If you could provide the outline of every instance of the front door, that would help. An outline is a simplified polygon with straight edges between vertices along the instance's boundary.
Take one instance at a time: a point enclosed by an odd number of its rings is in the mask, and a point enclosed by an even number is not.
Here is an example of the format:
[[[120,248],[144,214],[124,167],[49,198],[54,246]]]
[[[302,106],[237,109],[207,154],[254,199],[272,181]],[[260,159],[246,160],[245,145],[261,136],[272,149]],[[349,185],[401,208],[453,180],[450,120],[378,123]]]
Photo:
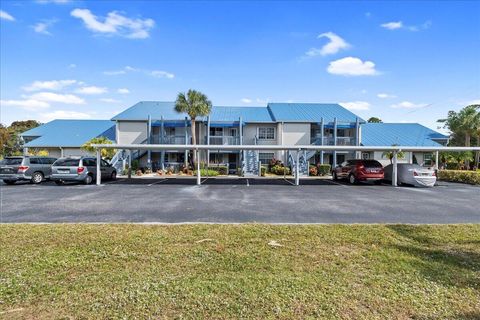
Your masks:
[[[234,153],[230,153],[228,156],[229,170],[229,174],[231,173],[235,173],[238,165],[237,161],[238,157],[238,154]]]

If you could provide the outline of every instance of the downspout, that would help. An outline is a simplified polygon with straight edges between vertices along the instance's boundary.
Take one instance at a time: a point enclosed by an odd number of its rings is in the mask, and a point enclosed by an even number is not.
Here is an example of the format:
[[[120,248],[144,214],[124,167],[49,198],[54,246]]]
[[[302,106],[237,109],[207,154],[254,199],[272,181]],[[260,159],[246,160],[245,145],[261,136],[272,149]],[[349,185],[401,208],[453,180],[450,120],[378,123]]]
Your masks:
[[[161,116],[160,129],[160,144],[164,144],[164,121],[163,116]],[[161,154],[161,170],[163,171],[165,168],[165,150],[162,149]]]
[[[185,140],[185,145],[187,145],[189,144],[188,137],[188,119],[189,118],[185,117],[184,124],[185,130],[184,134]],[[185,150],[184,153],[184,165],[187,169],[188,165],[188,150]]]
[[[147,126],[147,143],[150,144],[152,143],[151,138],[151,129],[152,131],[151,117],[152,116],[148,115]],[[152,169],[151,160],[151,150],[147,150],[147,168]]]

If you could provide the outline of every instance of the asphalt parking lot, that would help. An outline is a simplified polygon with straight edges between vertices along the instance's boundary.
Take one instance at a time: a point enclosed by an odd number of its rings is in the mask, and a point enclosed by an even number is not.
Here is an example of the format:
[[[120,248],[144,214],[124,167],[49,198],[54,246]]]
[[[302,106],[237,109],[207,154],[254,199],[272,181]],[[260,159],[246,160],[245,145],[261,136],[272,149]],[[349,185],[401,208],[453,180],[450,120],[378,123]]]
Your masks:
[[[352,186],[345,183],[326,180],[301,180],[301,186],[293,186],[290,182],[280,179],[207,179],[202,186],[195,186],[195,179],[120,179],[100,185],[73,185],[57,186],[49,181],[38,186],[25,183],[12,186],[0,185],[0,221],[4,223],[26,222],[39,223],[73,223],[77,222],[120,223],[132,222],[143,223],[241,223],[250,222],[273,223],[480,223],[480,187],[460,184],[442,182],[434,188],[394,187],[387,185],[361,184]]]

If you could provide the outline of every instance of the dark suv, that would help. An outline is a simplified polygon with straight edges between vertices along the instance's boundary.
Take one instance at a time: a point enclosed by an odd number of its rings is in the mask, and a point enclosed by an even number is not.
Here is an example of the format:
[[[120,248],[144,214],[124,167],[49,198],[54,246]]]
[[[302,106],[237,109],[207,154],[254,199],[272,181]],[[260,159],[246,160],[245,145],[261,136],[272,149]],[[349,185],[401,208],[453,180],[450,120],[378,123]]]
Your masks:
[[[61,185],[65,182],[82,182],[85,184],[91,184],[96,179],[97,173],[97,160],[93,157],[67,157],[65,158],[60,158],[53,164],[51,180],[55,181],[56,184]],[[102,180],[107,179],[115,180],[117,173],[115,168],[111,166],[108,162],[102,159],[100,164],[101,176]]]
[[[0,178],[7,184],[13,184],[17,181],[30,181],[31,183],[38,184],[45,180],[50,178],[52,164],[58,159],[50,157],[24,156],[17,156],[13,157],[7,157],[0,162]]]
[[[347,179],[352,185],[360,181],[370,181],[379,182],[384,179],[384,171],[383,167],[379,161],[373,160],[354,160],[356,159],[346,161],[341,164],[333,169],[332,174],[334,180],[343,179],[341,178]]]

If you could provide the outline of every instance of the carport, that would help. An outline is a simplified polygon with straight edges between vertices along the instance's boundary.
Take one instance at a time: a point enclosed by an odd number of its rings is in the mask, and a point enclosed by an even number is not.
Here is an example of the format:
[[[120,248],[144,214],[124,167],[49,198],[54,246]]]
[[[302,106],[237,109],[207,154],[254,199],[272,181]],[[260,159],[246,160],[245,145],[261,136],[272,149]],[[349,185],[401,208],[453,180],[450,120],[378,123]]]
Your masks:
[[[393,163],[392,186],[397,187],[397,171],[398,153],[403,151],[408,152],[435,152],[436,157],[435,164],[435,168],[438,169],[439,155],[439,151],[451,151],[455,152],[470,151],[480,151],[480,147],[426,147],[392,146],[335,146],[313,145],[183,145],[161,144],[97,144],[92,146],[96,148],[97,166],[97,172],[100,172],[101,149],[108,149],[127,150],[130,154],[130,162],[132,158],[131,155],[133,150],[160,151],[167,150],[192,151],[197,154],[197,159],[200,159],[200,152],[206,152],[222,150],[229,151],[245,151],[249,150],[256,151],[285,151],[294,152],[296,156],[294,172],[295,185],[300,185],[299,160],[301,152],[314,151],[353,151],[357,152],[366,151],[370,152],[375,151],[387,152],[390,151],[393,153]],[[196,185],[202,185],[201,179],[200,161],[197,161],[196,166]],[[96,184],[101,186],[101,175],[97,174],[96,179]],[[129,178],[131,175],[131,163],[129,163]]]

